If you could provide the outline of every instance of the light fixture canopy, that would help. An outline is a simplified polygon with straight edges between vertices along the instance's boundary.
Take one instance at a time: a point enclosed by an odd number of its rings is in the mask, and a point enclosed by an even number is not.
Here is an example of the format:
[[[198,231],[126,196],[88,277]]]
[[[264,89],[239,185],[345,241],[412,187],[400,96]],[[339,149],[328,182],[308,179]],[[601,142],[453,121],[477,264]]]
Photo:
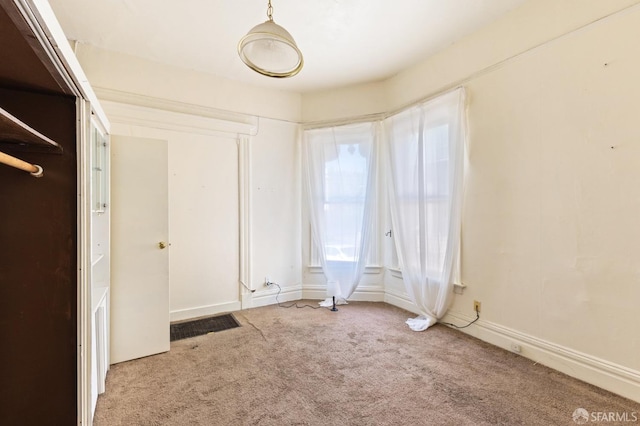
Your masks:
[[[271,5],[271,0],[268,0],[267,16],[268,20],[252,28],[238,43],[238,52],[241,59],[248,67],[263,75],[276,78],[284,78],[291,77],[299,73],[304,64],[303,56],[296,43],[290,33],[282,27],[274,22],[272,15],[273,9]]]

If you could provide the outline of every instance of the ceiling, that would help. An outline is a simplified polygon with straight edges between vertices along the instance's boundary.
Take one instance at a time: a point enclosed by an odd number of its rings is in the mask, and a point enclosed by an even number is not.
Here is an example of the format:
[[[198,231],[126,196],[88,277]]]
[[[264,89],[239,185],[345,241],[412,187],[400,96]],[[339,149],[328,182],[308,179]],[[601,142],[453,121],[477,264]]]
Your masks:
[[[185,68],[209,73],[258,86],[301,92],[307,92],[385,79],[443,49],[521,5],[526,0],[272,0],[274,21],[288,30],[293,36],[304,55],[305,65],[300,74],[288,79],[272,79],[253,72],[242,63],[237,54],[237,43],[252,27],[266,20],[267,0],[191,0],[169,1],[147,0],[49,0],[68,39],[95,46]]]

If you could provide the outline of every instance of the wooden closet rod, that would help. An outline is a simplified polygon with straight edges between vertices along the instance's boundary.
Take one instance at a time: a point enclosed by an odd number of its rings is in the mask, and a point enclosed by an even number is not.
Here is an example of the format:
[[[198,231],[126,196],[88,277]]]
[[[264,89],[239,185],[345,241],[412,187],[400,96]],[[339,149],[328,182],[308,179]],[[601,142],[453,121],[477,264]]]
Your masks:
[[[7,154],[0,151],[0,162],[9,166],[17,168],[24,171],[29,172],[33,176],[38,178],[43,176],[43,170],[41,166],[31,164]]]

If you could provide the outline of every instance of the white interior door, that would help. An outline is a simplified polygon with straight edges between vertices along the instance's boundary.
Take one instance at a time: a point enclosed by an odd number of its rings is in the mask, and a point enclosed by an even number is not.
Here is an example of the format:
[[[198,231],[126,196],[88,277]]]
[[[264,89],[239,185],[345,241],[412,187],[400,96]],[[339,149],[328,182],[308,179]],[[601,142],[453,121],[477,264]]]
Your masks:
[[[112,136],[111,163],[111,194],[112,218],[111,263],[112,267],[111,282],[111,362],[116,363],[168,351],[170,347],[169,312],[168,193],[167,141],[132,137]]]

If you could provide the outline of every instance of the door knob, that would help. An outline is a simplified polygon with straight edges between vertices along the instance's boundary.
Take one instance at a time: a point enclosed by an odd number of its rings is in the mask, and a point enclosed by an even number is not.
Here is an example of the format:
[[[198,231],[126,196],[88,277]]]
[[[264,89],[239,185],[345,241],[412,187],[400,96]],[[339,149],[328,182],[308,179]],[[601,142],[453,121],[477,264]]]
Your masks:
[[[161,249],[165,249],[166,248],[168,244],[162,241],[158,243],[158,247]]]

